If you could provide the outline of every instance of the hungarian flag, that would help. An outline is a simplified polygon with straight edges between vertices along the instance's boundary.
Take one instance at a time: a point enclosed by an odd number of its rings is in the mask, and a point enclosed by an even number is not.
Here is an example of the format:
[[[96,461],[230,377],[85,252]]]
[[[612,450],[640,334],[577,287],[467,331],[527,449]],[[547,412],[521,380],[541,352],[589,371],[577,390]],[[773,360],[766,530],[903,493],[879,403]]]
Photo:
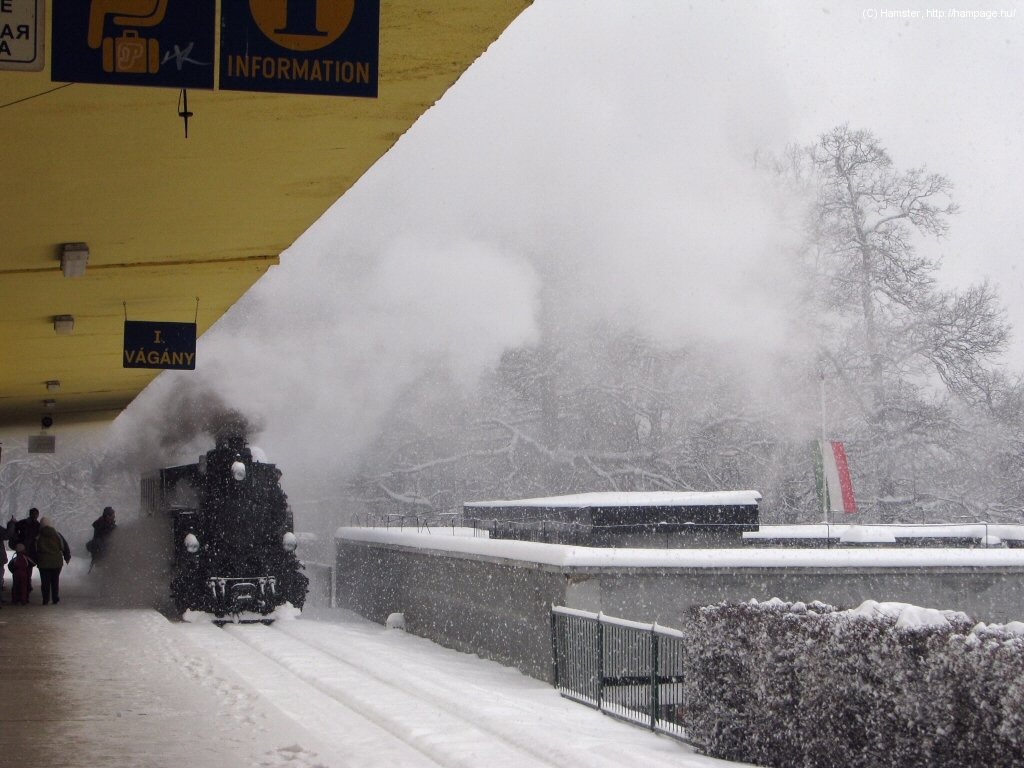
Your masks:
[[[843,442],[819,440],[814,452],[815,462],[815,473],[818,496],[823,508],[832,512],[853,513],[857,512],[852,481]]]

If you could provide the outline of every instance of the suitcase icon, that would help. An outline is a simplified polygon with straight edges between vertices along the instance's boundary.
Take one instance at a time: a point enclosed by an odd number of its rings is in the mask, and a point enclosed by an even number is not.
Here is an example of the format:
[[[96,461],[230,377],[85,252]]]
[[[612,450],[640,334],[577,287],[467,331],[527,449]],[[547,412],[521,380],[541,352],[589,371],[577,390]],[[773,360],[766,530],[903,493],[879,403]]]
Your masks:
[[[159,41],[154,38],[141,38],[137,30],[125,30],[120,38],[104,37],[102,43],[103,67],[105,72],[152,74],[158,72],[160,66],[159,55]]]

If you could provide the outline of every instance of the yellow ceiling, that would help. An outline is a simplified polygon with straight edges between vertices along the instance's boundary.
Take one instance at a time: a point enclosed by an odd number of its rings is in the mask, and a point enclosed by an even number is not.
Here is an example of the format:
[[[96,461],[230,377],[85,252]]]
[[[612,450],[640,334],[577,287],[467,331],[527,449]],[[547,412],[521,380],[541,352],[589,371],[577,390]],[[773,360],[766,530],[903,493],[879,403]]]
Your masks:
[[[0,429],[38,427],[46,398],[53,398],[55,426],[114,418],[159,372],[122,367],[123,319],[196,323],[201,335],[276,261],[281,253],[380,158],[530,3],[525,0],[381,0],[379,98],[373,99],[189,90],[189,137],[185,139],[176,89],[99,85],[52,83],[48,67],[42,72],[0,71],[0,174],[4,189],[0,214]],[[65,279],[59,261],[60,243],[85,241],[91,251],[85,276]],[[56,335],[52,317],[66,313],[76,318],[73,335]],[[46,392],[49,379],[62,382],[58,393]]]

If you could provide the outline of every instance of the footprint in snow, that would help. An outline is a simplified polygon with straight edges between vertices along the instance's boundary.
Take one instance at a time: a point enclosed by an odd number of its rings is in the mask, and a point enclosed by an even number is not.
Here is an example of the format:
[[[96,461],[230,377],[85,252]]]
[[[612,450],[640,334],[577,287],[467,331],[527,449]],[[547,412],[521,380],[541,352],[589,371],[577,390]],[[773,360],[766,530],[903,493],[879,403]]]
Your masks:
[[[259,764],[265,768],[273,768],[283,766],[297,766],[303,768],[328,768],[321,763],[315,762],[316,753],[304,749],[296,744],[280,747],[266,754],[266,759]]]

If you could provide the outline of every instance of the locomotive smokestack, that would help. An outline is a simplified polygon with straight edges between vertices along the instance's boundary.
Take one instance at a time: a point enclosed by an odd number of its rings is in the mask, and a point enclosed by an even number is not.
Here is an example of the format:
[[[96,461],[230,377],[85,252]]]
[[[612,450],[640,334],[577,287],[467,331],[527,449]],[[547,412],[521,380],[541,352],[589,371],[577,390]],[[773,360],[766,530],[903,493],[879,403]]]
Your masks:
[[[239,412],[233,409],[226,409],[221,411],[211,414],[208,429],[214,438],[218,448],[225,447],[236,451],[244,448],[247,444],[250,424],[247,418]]]
[[[243,433],[227,432],[222,432],[215,435],[215,446],[216,450],[226,450],[234,454],[240,454],[248,445],[246,437]]]

